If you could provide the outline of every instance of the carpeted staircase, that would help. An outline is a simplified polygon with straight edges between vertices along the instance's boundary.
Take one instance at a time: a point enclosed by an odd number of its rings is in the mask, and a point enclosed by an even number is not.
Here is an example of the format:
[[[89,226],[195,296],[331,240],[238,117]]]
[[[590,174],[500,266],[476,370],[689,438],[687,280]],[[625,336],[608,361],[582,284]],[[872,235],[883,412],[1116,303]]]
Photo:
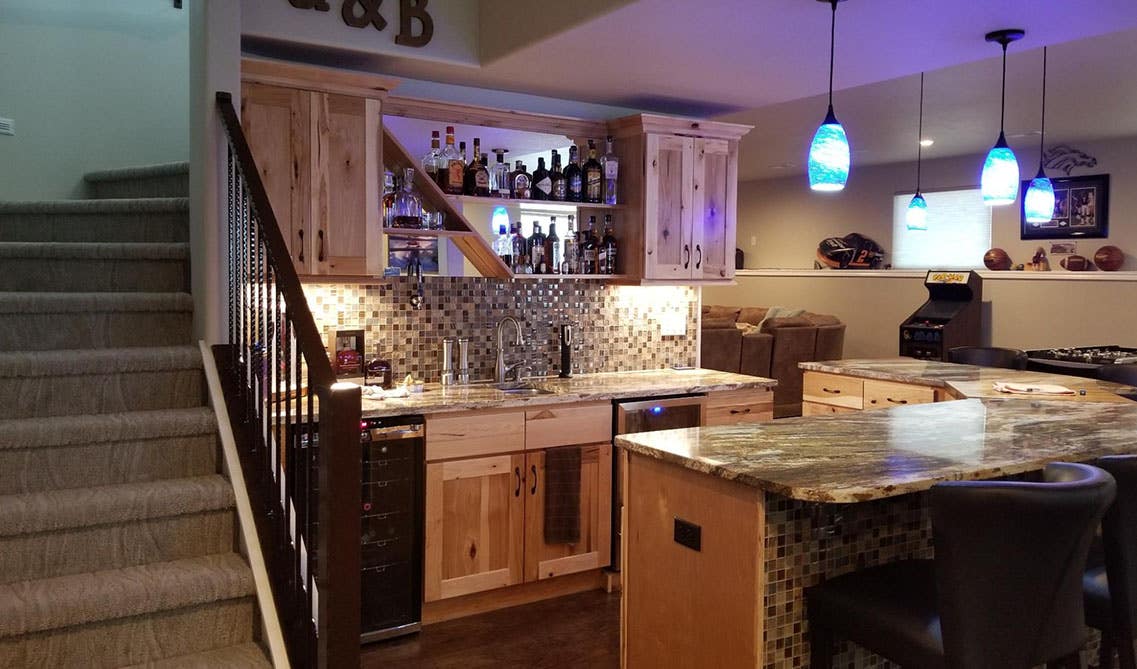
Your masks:
[[[206,404],[201,355],[192,338],[192,300],[188,292],[188,166],[183,163],[88,174],[93,200],[0,203],[0,667],[270,667],[254,637],[259,624],[251,570],[236,549],[234,489],[220,473],[216,417]]]

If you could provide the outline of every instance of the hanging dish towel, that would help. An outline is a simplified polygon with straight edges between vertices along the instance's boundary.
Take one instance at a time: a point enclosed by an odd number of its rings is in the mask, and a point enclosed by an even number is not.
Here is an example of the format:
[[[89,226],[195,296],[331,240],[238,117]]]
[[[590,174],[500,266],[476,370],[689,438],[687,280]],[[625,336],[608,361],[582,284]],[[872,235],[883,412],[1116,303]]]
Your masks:
[[[555,544],[576,543],[580,541],[581,447],[565,447],[547,450],[545,454],[544,499],[544,538],[546,543]]]
[[[1038,384],[1027,384],[995,381],[992,387],[998,392],[1014,394],[1049,395],[1076,395],[1075,391],[1062,385]]]

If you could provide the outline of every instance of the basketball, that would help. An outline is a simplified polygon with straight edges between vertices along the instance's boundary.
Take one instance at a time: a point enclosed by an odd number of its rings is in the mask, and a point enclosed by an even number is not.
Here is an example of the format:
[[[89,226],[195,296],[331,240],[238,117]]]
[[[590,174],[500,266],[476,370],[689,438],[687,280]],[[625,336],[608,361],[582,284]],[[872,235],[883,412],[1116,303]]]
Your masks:
[[[1080,255],[1071,255],[1062,259],[1060,263],[1061,267],[1069,271],[1086,271],[1092,269],[1092,265],[1088,259]]]
[[[992,248],[985,253],[983,259],[984,264],[988,269],[1002,271],[1011,269],[1012,263],[1011,259],[1005,250],[998,248]]]
[[[1124,262],[1124,254],[1122,250],[1115,246],[1111,245],[1107,245],[1098,249],[1094,255],[1094,261],[1101,270],[1106,271],[1115,271],[1119,269]]]

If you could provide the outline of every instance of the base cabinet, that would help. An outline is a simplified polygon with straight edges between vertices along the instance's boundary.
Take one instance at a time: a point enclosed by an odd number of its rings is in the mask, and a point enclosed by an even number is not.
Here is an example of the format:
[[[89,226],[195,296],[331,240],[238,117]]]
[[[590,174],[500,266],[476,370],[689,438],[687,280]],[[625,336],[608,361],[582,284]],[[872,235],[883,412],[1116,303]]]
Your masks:
[[[827,415],[941,401],[949,398],[944,390],[920,385],[851,377],[822,372],[804,371],[803,380],[803,416]]]

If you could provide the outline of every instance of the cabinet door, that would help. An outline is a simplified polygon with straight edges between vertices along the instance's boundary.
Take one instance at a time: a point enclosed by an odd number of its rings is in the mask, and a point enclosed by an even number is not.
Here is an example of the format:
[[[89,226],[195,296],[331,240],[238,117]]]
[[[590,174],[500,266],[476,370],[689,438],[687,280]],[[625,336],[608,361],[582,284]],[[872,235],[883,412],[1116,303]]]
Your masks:
[[[604,567],[610,563],[612,446],[606,443],[581,446],[580,517],[580,541],[572,544],[549,544],[544,539],[546,462],[546,450],[526,453],[525,552],[524,570],[525,581],[529,582]]]
[[[241,122],[280,229],[298,273],[306,274],[311,272],[311,241],[309,233],[310,199],[310,101],[313,95],[307,91],[245,82],[242,86]]]
[[[375,274],[377,268],[368,266],[369,236],[378,236],[380,199],[378,166],[382,165],[378,137],[381,120],[378,101],[343,95],[314,93],[311,98],[312,132],[312,217],[315,236],[313,273],[339,276]],[[372,258],[378,256],[372,248]]]
[[[424,588],[425,601],[433,601],[522,583],[523,522],[526,491],[523,479],[524,455],[502,455],[490,457],[427,464]]]
[[[694,270],[693,277],[697,279],[719,280],[733,278],[736,232],[737,146],[724,139],[694,139],[693,155],[694,160],[693,197],[692,201]]]
[[[693,277],[692,216],[693,138],[666,135],[648,134],[646,140],[645,163],[646,175],[644,212],[645,216],[645,279],[685,279]]]

